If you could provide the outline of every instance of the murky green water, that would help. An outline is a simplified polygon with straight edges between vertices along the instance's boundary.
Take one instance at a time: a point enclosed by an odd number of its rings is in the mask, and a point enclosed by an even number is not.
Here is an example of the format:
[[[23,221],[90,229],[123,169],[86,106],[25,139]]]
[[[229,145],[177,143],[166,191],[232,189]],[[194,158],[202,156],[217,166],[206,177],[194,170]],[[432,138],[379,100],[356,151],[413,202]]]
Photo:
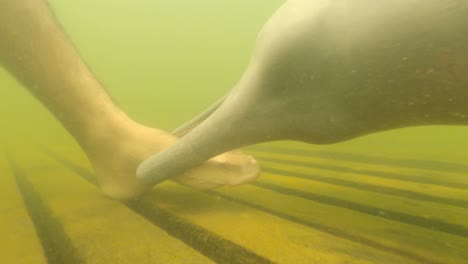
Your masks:
[[[88,64],[118,104],[136,120],[167,130],[171,130],[201,111],[230,89],[238,79],[248,61],[255,37],[264,22],[283,1],[237,1],[230,3],[214,1],[93,1],[89,0],[79,1],[51,0],[51,4],[63,26]],[[467,127],[425,127],[400,130],[362,138],[332,147],[342,149],[350,148],[375,152],[395,151],[403,155],[410,154],[427,156],[451,161],[466,162],[465,150],[468,146]],[[54,139],[51,135],[63,135],[63,131],[42,107],[29,96],[25,90],[20,88],[10,76],[2,71],[0,77],[2,89],[1,120],[1,139],[9,141],[26,138],[45,140]]]
[[[196,115],[225,93],[235,84],[247,63],[258,31],[266,20],[283,1],[275,0],[248,0],[226,1],[204,0],[197,1],[177,0],[166,1],[94,0],[71,1],[67,0],[51,0],[55,14],[85,60],[119,106],[135,119],[143,123],[169,131]],[[403,129],[376,134],[329,146],[309,146],[301,143],[289,142],[276,143],[271,145],[297,149],[308,149],[343,152],[386,157],[441,161],[468,165],[468,127],[433,126]],[[55,119],[22,87],[6,72],[0,69],[0,147],[11,148],[38,143],[54,148],[66,149],[68,145],[76,149],[75,143]],[[459,215],[468,215],[468,208],[454,209],[448,205],[444,209],[454,214],[445,216],[444,221],[454,220],[456,224],[468,228]],[[460,248],[452,254],[458,254],[468,249],[468,237],[455,235],[457,248],[466,244],[466,249]],[[415,191],[431,196],[443,196],[451,190],[428,189]],[[274,238],[270,244],[272,252],[289,245],[275,243]],[[467,202],[466,191],[457,190],[458,198]],[[449,176],[457,182],[467,182],[456,178],[467,176],[459,173]],[[310,237],[295,237],[305,243],[313,243],[314,239]],[[405,242],[394,239],[392,246],[398,248]],[[210,214],[204,215],[203,210],[194,214],[209,220]],[[261,205],[270,208],[275,206],[275,198],[271,198],[268,205]],[[392,232],[408,232],[405,228],[399,229],[396,224]],[[423,216],[424,212],[415,210],[411,215]],[[444,181],[444,173],[438,172],[437,179]],[[261,218],[251,218],[251,223],[262,222]],[[452,237],[445,237],[444,244],[450,244]],[[285,182],[283,187],[298,188]],[[398,166],[393,166],[391,170],[398,174]],[[162,198],[169,204],[171,195]],[[242,191],[235,196],[242,201]],[[398,189],[398,183],[388,183]],[[278,200],[278,209],[284,205]],[[438,246],[429,244],[425,249]],[[359,253],[355,253],[355,258],[360,259]],[[268,256],[268,252],[262,251],[262,255]],[[418,251],[418,255],[424,255],[424,251]],[[304,263],[309,263],[304,255]],[[212,220],[213,226],[219,224]],[[240,233],[249,231],[240,229]],[[21,160],[26,165],[28,160]],[[202,201],[197,206],[204,206]],[[438,260],[434,263],[444,263]]]

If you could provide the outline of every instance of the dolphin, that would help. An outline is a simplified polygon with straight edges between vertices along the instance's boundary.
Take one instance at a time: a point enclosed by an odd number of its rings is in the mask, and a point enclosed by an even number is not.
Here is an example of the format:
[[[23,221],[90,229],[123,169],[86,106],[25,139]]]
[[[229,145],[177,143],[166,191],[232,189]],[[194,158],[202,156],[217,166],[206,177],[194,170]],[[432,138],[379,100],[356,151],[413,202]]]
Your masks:
[[[279,140],[295,140],[315,144],[327,144],[339,142],[376,132],[411,126],[432,125],[468,125],[468,1],[464,0],[289,0],[270,18],[259,33],[251,59],[240,79],[230,92],[202,114],[176,131],[182,138],[165,150],[148,158],[137,168],[137,179],[148,184],[156,184],[184,172],[225,151],[257,143]]]

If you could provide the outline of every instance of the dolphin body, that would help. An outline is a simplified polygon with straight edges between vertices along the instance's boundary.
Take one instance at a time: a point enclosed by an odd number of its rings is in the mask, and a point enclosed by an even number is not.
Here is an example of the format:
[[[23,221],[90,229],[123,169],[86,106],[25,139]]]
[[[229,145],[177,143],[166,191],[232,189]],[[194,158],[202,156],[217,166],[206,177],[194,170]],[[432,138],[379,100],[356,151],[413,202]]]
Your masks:
[[[196,124],[198,125],[170,147],[144,161],[137,170],[137,177],[144,183],[155,184],[180,174],[223,152],[246,145],[277,140],[295,140],[316,144],[336,143],[371,133],[403,127],[425,125],[468,125],[468,1],[464,0],[289,0],[272,16],[260,32],[250,63],[241,78],[229,94],[212,106],[208,111],[177,131],[181,136]]]

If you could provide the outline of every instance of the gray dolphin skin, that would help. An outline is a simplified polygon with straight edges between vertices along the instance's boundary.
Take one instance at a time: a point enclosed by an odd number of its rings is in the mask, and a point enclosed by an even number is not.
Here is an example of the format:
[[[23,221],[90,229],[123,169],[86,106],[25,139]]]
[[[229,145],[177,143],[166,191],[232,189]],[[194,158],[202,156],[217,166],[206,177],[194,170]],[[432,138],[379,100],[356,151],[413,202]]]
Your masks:
[[[468,1],[461,0],[291,0],[284,3],[265,25],[259,35],[250,63],[238,82],[228,95],[203,116],[204,121],[167,149],[149,158],[138,167],[137,176],[144,183],[155,184],[182,173],[225,151],[256,143],[278,140],[295,140],[316,144],[336,143],[371,133],[410,126],[431,125],[468,125]]]

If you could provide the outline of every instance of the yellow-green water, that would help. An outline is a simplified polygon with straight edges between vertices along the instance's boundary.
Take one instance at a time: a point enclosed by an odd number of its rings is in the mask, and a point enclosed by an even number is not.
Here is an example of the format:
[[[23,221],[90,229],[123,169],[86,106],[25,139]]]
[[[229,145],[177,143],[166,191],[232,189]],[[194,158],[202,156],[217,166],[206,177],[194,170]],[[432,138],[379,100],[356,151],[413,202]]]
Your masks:
[[[446,230],[468,230],[468,208],[383,193],[377,188],[384,187],[407,191],[426,196],[468,202],[468,189],[368,176],[380,172],[420,177],[438,182],[468,184],[467,172],[440,171],[421,167],[411,168],[390,164],[319,157],[314,155],[283,153],[271,150],[282,148],[332,151],[400,159],[443,161],[468,165],[468,127],[418,127],[385,132],[330,146],[314,146],[292,142],[272,143],[261,149],[250,149],[266,169],[259,183],[284,187],[297,192],[292,194],[254,186],[224,189],[214,194],[199,193],[168,183],[146,198],[145,212],[153,212],[152,205],[164,209],[193,225],[199,227],[273,262],[288,263],[447,263],[463,263],[468,257],[468,235],[450,233]],[[51,4],[59,20],[87,63],[121,108],[138,121],[169,131],[201,111],[230,89],[239,77],[247,63],[258,29],[283,1],[226,1],[204,0],[199,1],[87,0],[80,1],[52,0]],[[76,144],[55,119],[23,88],[6,71],[0,70],[0,149],[8,149],[50,210],[82,259],[89,263],[205,263],[213,261],[238,263],[233,252],[203,245],[203,239],[197,242],[204,249],[197,249],[176,235],[168,236],[165,231],[180,228],[170,225],[160,227],[121,204],[102,197],[96,189],[75,175],[68,178],[67,174],[78,174],[35,149],[38,143],[55,151],[76,165],[89,170],[90,166]],[[15,182],[10,164],[1,156],[0,213],[0,259],[6,259],[7,263],[41,263],[42,247],[38,241],[45,236],[36,232]],[[346,202],[377,208],[421,218],[422,224],[409,224],[401,220],[402,216],[391,219],[374,215],[345,206]],[[285,177],[290,172],[319,176],[375,186],[375,190],[349,187],[322,181]],[[342,199],[339,206],[303,197],[298,192]],[[425,220],[435,220],[452,226],[434,228]],[[286,161],[309,162],[300,166]],[[272,173],[271,169],[284,171],[284,175]],[[347,171],[340,171],[336,166],[346,167]],[[24,251],[33,252],[26,259]],[[52,240],[58,237],[50,230]],[[325,170],[322,165],[334,165]]]

